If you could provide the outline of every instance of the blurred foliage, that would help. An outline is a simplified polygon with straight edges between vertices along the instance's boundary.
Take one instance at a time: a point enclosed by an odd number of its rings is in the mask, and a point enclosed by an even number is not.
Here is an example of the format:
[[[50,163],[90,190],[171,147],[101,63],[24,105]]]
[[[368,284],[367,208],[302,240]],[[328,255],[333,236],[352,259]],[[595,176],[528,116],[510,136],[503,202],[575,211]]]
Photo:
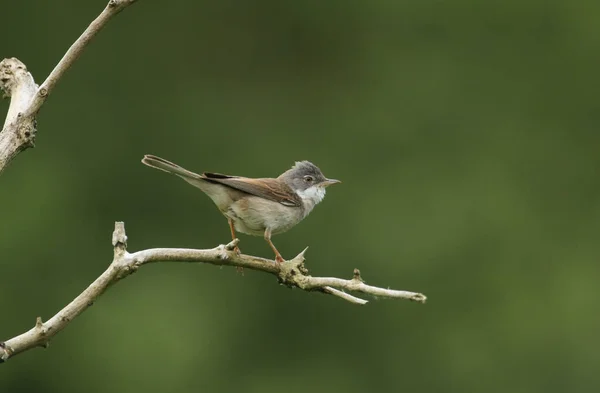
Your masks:
[[[600,27],[598,1],[347,1],[161,2],[141,0],[110,23],[62,80],[40,114],[37,147],[19,156],[0,178],[2,281],[0,338],[7,339],[33,326],[36,315],[48,319],[105,269],[113,256],[110,240],[114,220],[125,220],[131,251],[160,246],[208,248],[229,241],[228,224],[205,196],[185,183],[139,164],[144,152],[161,155],[191,169],[254,176],[276,176],[298,159],[310,159],[328,176],[343,179],[303,224],[273,239],[284,256],[293,256],[309,244],[308,265],[313,274],[349,277],[358,266],[369,283],[426,293],[428,305],[376,300],[361,308],[332,297],[281,288],[267,275],[201,265],[159,264],[147,267],[112,289],[54,340],[49,350],[33,350],[2,365],[2,392],[232,392],[377,392],[588,392],[600,390],[597,311],[600,245],[599,106]],[[104,5],[104,1],[59,1],[26,0],[4,4],[0,57],[19,57],[40,83],[72,42]],[[263,239],[242,236],[243,252],[272,256]]]

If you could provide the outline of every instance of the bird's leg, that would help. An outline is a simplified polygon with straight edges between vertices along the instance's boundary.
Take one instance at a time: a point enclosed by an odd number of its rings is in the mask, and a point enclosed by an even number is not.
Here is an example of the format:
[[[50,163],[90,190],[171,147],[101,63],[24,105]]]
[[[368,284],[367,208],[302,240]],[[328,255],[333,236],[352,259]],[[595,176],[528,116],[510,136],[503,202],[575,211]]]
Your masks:
[[[284,259],[274,245],[271,240],[271,230],[267,227],[264,234],[264,238],[268,243],[274,252],[275,254],[275,258],[276,262],[281,263],[285,261]]]
[[[228,217],[228,222],[230,227],[232,238],[232,240],[235,240],[236,238],[235,230],[233,220],[229,218]],[[237,245],[236,245],[234,249],[234,250],[238,256],[241,252],[241,251]]]
[[[235,240],[236,238],[235,230],[233,220],[230,218],[228,218],[228,222],[230,227],[232,238],[232,240]],[[243,267],[236,266],[236,271],[241,274],[244,275],[244,272]],[[241,251],[239,247],[236,245],[234,249],[234,252],[238,255],[240,255]]]

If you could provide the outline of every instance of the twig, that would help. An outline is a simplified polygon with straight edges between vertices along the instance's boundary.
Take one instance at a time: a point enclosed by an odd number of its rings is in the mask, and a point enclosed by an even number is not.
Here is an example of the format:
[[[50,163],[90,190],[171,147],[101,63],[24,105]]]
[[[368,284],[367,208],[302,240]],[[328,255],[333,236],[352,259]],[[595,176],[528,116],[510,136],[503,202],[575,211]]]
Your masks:
[[[49,320],[44,322],[38,317],[35,326],[30,330],[4,342],[0,342],[0,362],[6,361],[11,357],[30,349],[41,346],[46,347],[52,337],[64,329],[69,323],[97,300],[111,285],[133,273],[142,265],[155,262],[197,262],[223,266],[236,266],[272,274],[278,278],[279,282],[289,287],[295,287],[308,291],[316,291],[336,296],[355,304],[364,304],[368,302],[340,290],[356,291],[380,297],[405,299],[424,303],[426,298],[423,294],[404,291],[398,291],[371,286],[364,284],[356,268],[353,279],[347,280],[336,278],[311,277],[304,265],[304,256],[305,250],[292,260],[281,263],[266,259],[242,254],[238,255],[234,249],[238,242],[237,239],[226,245],[222,245],[208,250],[157,248],[139,251],[131,254],[127,252],[127,238],[123,222],[116,222],[112,240],[114,251],[113,261],[105,272],[100,275],[95,281],[78,296]]]
[[[336,296],[355,304],[362,305],[363,305],[369,302],[368,301],[351,295],[347,293],[327,286],[328,287],[323,287],[323,292],[326,293]]]
[[[22,151],[35,145],[36,127],[35,119],[42,106],[58,82],[87,46],[91,40],[106,24],[113,17],[129,5],[133,4],[137,0],[110,0],[105,8],[68,50],[41,86],[36,85],[32,76],[27,70],[25,65],[16,58],[3,59],[0,63],[0,89],[4,91],[6,96],[11,98],[11,104],[2,130],[0,134],[0,173],[5,169],[12,159]]]
[[[75,42],[71,46],[40,87],[37,93],[33,99],[29,108],[25,113],[25,116],[36,114],[54,88],[56,84],[65,73],[79,57],[88,44],[107,23],[114,16],[133,3],[137,0],[110,0],[105,8],[95,20],[91,22],[87,28]]]
[[[364,284],[363,282],[355,279],[347,280],[338,278],[322,277],[312,277],[306,284],[303,289],[310,290],[316,288],[322,288],[328,286],[342,289],[354,292],[359,292],[379,297],[388,298],[405,299],[424,303],[426,299],[425,296],[419,293],[381,288]]]

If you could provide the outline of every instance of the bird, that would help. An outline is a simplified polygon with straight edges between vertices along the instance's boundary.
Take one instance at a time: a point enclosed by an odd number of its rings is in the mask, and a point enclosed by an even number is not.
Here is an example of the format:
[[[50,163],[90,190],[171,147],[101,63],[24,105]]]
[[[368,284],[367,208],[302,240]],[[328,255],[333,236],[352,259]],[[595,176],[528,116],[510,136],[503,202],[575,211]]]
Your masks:
[[[284,259],[271,240],[272,235],[280,234],[289,230],[301,221],[324,199],[327,187],[342,181],[326,178],[318,167],[309,161],[297,161],[291,168],[275,178],[251,178],[206,172],[198,174],[157,156],[148,154],[142,158],[142,163],[148,166],[177,176],[204,192],[214,203],[227,220],[230,228],[232,239],[236,240],[236,231],[253,236],[263,236],[275,255],[275,262],[282,263]],[[240,250],[236,247],[235,251],[239,254]]]

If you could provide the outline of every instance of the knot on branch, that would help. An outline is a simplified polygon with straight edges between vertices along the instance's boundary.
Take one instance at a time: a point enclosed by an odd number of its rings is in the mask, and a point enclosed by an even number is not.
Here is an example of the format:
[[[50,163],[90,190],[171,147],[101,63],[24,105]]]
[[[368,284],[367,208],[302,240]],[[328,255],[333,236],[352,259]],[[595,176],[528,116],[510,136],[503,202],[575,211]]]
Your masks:
[[[360,282],[364,282],[364,281],[361,276],[360,270],[357,268],[355,268],[353,274],[353,280],[355,280]]]
[[[279,269],[278,278],[280,284],[290,287],[298,287],[304,290],[305,277],[308,277],[308,270],[304,264],[305,259],[304,255],[308,248],[307,247],[293,259],[288,261],[285,261],[279,265],[280,271]]]
[[[224,245],[223,244],[219,245],[217,249],[220,251],[217,255],[217,258],[223,261],[227,261],[234,252],[234,255],[239,255],[239,248],[237,247],[240,241],[237,237],[230,242],[228,244]]]
[[[120,264],[118,260],[114,265],[114,266],[117,271],[116,276],[116,280],[120,280],[138,271],[139,266],[135,264],[130,264],[126,262]]]
[[[35,328],[38,334],[39,339],[39,343],[38,345],[47,349],[49,345],[49,341],[46,337],[47,333],[48,335],[49,328],[45,326],[40,316],[36,318]]]
[[[12,354],[14,351],[11,347],[4,342],[0,342],[0,363],[2,363],[8,359]]]
[[[107,8],[112,9],[116,9],[114,10],[120,11],[126,7],[132,4],[138,0],[110,0],[107,5]]]
[[[239,243],[239,239],[237,238],[236,238],[231,241],[231,242],[224,246],[225,249],[229,251],[234,251]]]
[[[37,134],[37,123],[35,117],[30,121],[18,123],[16,136],[20,141],[20,148],[23,150],[27,148],[31,148],[35,147],[35,138]]]
[[[119,280],[128,276],[134,273],[138,270],[139,266],[138,262],[134,259],[128,258],[127,247],[127,236],[125,231],[124,222],[115,222],[115,228],[112,235],[112,244],[114,248],[114,256],[111,268],[115,269],[115,278]]]

